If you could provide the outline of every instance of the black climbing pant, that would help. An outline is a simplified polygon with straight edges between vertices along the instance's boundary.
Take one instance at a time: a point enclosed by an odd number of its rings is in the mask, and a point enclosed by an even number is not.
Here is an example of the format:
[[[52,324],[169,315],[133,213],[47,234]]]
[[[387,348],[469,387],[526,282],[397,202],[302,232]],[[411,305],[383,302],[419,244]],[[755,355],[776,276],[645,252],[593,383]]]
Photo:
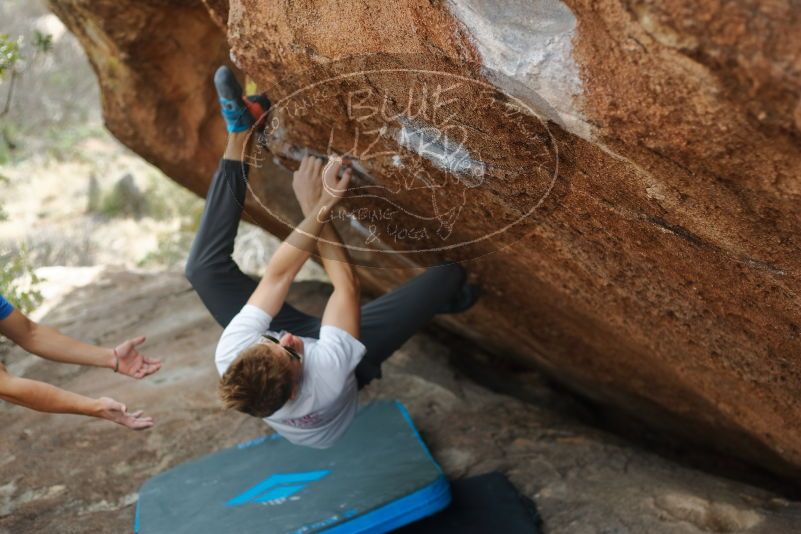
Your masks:
[[[233,248],[246,193],[248,166],[242,162],[222,159],[214,176],[207,195],[203,216],[186,265],[186,276],[216,321],[224,328],[246,303],[258,282],[242,272],[232,258]],[[363,306],[361,312],[360,340],[367,348],[366,355],[356,369],[356,378],[360,388],[381,375],[381,364],[435,315],[453,300],[465,282],[466,273],[459,264],[446,264],[431,268],[393,290]],[[317,338],[322,320],[300,311],[285,302],[278,314],[273,319],[270,329],[274,331],[284,330],[296,335]]]

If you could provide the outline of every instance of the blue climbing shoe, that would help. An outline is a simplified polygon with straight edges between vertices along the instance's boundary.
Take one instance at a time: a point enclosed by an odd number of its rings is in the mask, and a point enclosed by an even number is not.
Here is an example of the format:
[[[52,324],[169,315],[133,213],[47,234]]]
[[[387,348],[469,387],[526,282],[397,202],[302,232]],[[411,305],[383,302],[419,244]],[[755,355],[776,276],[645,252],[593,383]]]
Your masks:
[[[270,100],[264,95],[254,95],[244,98],[242,88],[230,68],[221,65],[215,73],[214,82],[221,108],[222,115],[226,123],[227,132],[243,132],[251,128],[270,108]]]

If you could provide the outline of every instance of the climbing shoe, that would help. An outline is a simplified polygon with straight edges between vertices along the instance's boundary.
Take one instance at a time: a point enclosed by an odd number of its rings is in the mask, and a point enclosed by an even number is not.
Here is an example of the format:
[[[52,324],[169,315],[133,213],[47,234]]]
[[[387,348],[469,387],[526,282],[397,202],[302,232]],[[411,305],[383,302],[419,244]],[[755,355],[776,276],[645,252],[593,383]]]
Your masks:
[[[464,312],[473,306],[479,298],[481,293],[480,288],[477,284],[472,284],[465,282],[461,287],[458,293],[448,302],[437,311],[437,313],[443,313],[452,314]]]
[[[264,95],[254,95],[244,98],[242,88],[231,70],[226,66],[220,66],[216,72],[214,78],[214,84],[222,110],[222,115],[226,123],[227,132],[241,132],[246,131],[254,125],[270,108],[270,100]]]
[[[258,95],[249,95],[244,100],[245,104],[258,127],[261,117],[265,115],[269,110],[272,104],[265,94],[260,94]]]

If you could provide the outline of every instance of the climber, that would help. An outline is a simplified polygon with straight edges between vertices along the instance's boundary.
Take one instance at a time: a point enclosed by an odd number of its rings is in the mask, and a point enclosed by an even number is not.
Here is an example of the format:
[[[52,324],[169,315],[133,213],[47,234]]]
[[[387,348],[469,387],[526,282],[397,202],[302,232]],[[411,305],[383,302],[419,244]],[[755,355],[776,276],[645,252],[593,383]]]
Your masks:
[[[136,348],[146,340],[143,336],[127,340],[113,348],[103,348],[78,341],[52,328],[37,324],[14,307],[0,294],[0,333],[28,352],[56,362],[109,368],[115,372],[139,379],[157,372],[161,365],[159,360],[145,358]],[[135,430],[143,430],[153,426],[153,418],[144,416],[141,411],[129,413],[125,405],[107,397],[95,399],[76,394],[42,382],[13,376],[0,363],[0,399],[42,412],[78,414],[102,418]]]
[[[346,191],[351,175],[349,165],[333,157],[326,163],[318,157],[304,156],[293,178],[293,188],[305,218],[271,256],[261,280],[257,282],[240,271],[231,256],[245,197],[248,166],[242,158],[247,152],[251,129],[270,104],[266,96],[246,97],[230,69],[221,66],[214,79],[229,135],[228,145],[207,193],[205,211],[186,266],[186,275],[214,318],[225,328],[216,350],[215,361],[221,377],[219,392],[225,406],[261,418],[291,442],[321,449],[332,445],[353,421],[357,406],[357,391],[381,374],[381,363],[438,313],[459,313],[471,307],[478,297],[478,287],[467,283],[465,269],[454,263],[434,267],[366,305],[360,306],[359,283],[335,227],[325,220]],[[305,314],[284,301],[292,281],[309,257],[316,250],[334,288],[321,318]]]

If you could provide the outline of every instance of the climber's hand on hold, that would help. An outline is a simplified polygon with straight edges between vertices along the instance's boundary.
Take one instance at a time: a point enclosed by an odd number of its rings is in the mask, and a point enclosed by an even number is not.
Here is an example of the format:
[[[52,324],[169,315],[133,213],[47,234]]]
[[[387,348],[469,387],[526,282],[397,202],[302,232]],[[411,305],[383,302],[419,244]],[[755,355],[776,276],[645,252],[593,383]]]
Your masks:
[[[301,160],[299,169],[293,173],[293,190],[302,210],[304,216],[308,216],[310,212],[319,201],[322,190],[321,172],[323,165],[323,159],[308,155]]]
[[[331,156],[323,171],[322,182],[323,186],[320,196],[320,202],[326,205],[330,208],[340,201],[346,194],[352,174],[352,170],[349,166],[339,178],[339,172],[344,163],[341,157]]]
[[[330,157],[327,162],[322,158],[311,156],[305,156],[301,162],[299,169],[293,175],[293,190],[303,212],[304,216],[308,216],[313,210],[324,206],[327,210],[333,207],[345,195],[351,176],[352,171],[349,167],[343,172],[341,179],[338,174],[343,166],[349,166],[348,162],[337,156]]]

